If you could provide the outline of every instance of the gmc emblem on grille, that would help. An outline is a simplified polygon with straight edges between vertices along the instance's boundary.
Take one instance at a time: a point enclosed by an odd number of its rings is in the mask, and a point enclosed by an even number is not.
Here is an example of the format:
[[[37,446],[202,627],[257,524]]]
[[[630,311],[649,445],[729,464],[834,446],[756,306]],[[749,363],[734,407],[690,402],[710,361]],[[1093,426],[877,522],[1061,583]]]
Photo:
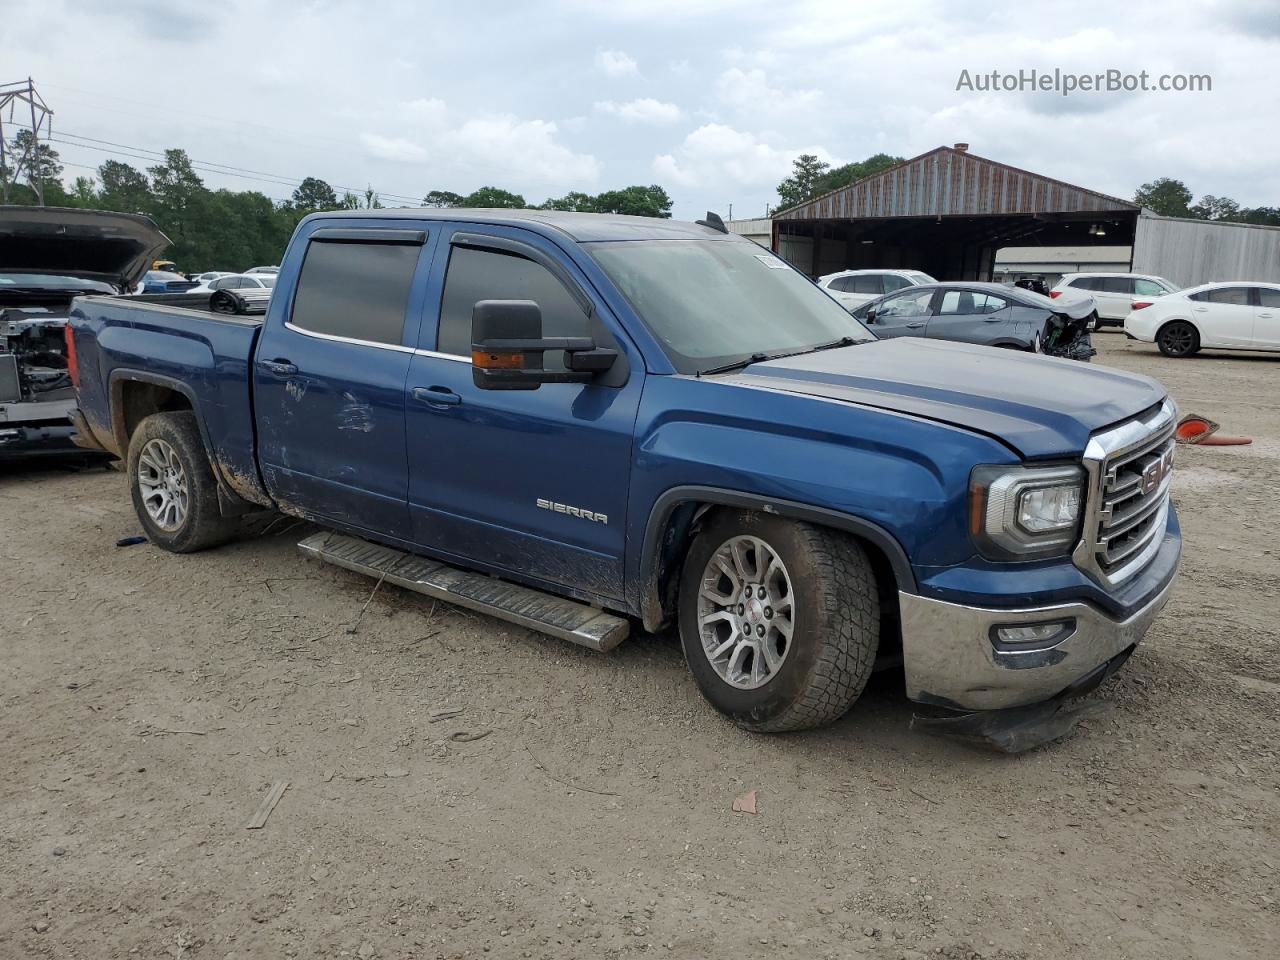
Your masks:
[[[1141,479],[1140,488],[1143,495],[1148,495],[1159,489],[1165,477],[1171,473],[1172,467],[1172,452],[1170,451],[1144,468]]]

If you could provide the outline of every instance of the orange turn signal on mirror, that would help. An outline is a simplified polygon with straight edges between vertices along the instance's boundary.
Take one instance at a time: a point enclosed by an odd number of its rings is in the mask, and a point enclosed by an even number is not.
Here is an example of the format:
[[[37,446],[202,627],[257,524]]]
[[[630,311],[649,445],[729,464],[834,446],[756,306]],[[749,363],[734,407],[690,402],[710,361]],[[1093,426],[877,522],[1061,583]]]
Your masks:
[[[523,352],[496,352],[473,349],[472,356],[473,366],[483,369],[521,369],[524,364],[524,357]]]

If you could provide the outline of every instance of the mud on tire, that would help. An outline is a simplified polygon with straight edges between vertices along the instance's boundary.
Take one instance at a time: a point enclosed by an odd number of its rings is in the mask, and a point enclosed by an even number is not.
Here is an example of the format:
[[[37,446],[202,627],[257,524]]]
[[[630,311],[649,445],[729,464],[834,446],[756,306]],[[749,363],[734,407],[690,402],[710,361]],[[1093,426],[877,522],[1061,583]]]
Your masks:
[[[871,673],[878,646],[880,615],[877,586],[872,567],[861,545],[850,536],[810,524],[752,512],[726,511],[714,513],[689,548],[681,576],[678,613],[679,631],[686,660],[700,688],[712,705],[744,728],[761,732],[793,731],[827,725],[842,716],[859,697]],[[708,589],[719,595],[733,578],[727,577],[707,588],[718,568],[709,566],[725,546],[742,537],[758,539],[783,563],[792,591],[791,637],[780,664],[762,684],[748,690],[729,681],[712,661],[719,637],[705,640],[703,618],[715,617],[706,611],[715,601],[706,598],[700,613],[699,598]]]
[[[193,552],[226,542],[239,531],[239,522],[223,517],[219,508],[216,481],[193,413],[188,411],[154,413],[139,424],[130,440],[127,468],[131,495],[138,518],[150,541],[172,552],[181,553]],[[147,508],[140,469],[151,475],[150,467],[143,464],[144,453],[155,439],[168,448],[182,471],[186,497],[182,520],[169,528],[155,519]],[[163,447],[151,447],[153,461],[156,451]]]

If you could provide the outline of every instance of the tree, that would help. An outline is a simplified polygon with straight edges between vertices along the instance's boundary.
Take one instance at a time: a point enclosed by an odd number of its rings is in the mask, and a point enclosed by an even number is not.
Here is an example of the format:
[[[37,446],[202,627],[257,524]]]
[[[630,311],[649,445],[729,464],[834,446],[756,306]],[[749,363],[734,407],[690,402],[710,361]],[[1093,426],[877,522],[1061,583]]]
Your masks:
[[[1261,207],[1241,209],[1240,222],[1263,225],[1280,226],[1280,208],[1264,206]]]
[[[522,209],[528,206],[523,196],[492,186],[484,186],[475,191],[462,199],[461,206],[471,208],[503,208]]]
[[[1194,217],[1207,220],[1236,221],[1240,220],[1241,210],[1238,203],[1230,198],[1205,195],[1189,209]]]
[[[793,163],[792,174],[778,185],[777,192],[781,202],[780,207],[785,209],[807,201],[817,194],[819,181],[830,170],[830,165],[811,154],[801,154]]]
[[[423,207],[442,208],[461,207],[464,198],[459,194],[448,191],[433,190],[427,193],[422,202]]]
[[[1140,185],[1134,196],[1134,202],[1143,207],[1150,209],[1158,215],[1174,217],[1193,217],[1190,207],[1192,194],[1182,181],[1164,177]]]
[[[854,162],[830,169],[827,173],[820,177],[815,185],[815,196],[837,189],[868,177],[903,162],[905,158],[878,153],[862,161]]]
[[[21,129],[7,146],[5,163],[0,163],[0,194],[6,204],[13,199],[12,188],[21,181],[43,188],[50,184],[60,184],[60,177],[63,170],[58,152],[46,143],[38,143],[30,130]],[[34,197],[26,202],[34,202]]]
[[[116,160],[106,160],[98,169],[98,177],[101,187],[97,200],[103,209],[125,212],[144,212],[151,208],[151,191],[150,184],[145,175],[130,165]]]
[[[74,181],[71,193],[78,205],[88,208],[94,207],[98,200],[98,194],[94,178],[90,176],[78,176]]]
[[[599,212],[597,197],[578,191],[572,191],[559,198],[549,198],[537,209],[553,210],[567,212]]]
[[[634,185],[618,190],[602,192],[595,199],[594,212],[621,214],[660,218],[669,218],[671,214],[672,199],[661,186],[655,184],[647,186]]]
[[[338,198],[332,187],[325,181],[312,177],[306,177],[294,191],[292,195],[292,203],[297,208],[305,210],[329,210],[336,209],[339,204]]]

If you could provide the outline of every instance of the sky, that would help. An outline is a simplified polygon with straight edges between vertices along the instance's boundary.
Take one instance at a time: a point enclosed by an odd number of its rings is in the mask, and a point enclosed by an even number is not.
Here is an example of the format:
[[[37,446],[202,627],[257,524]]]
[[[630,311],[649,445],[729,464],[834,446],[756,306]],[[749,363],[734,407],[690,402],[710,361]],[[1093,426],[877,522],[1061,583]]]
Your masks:
[[[371,185],[389,205],[413,204],[431,189],[467,193],[483,185],[503,186],[534,203],[575,190],[592,193],[636,183],[665,186],[677,217],[762,215],[797,154],[810,152],[835,165],[881,152],[910,157],[945,144],[967,142],[975,154],[1127,199],[1141,183],[1163,175],[1183,180],[1195,195],[1229,196],[1246,206],[1280,205],[1280,5],[1274,0],[1228,0],[1183,4],[1079,0],[1041,3],[819,0],[609,0],[423,2],[322,0],[5,0],[0,36],[7,81],[32,77],[54,114],[54,131],[69,180],[111,157],[145,168],[156,150],[181,146],[196,160],[225,170],[203,173],[208,186],[258,190],[281,199],[306,175],[358,190]],[[962,76],[1053,69],[1074,73],[1208,74],[1212,91],[1083,93],[956,90]]]

